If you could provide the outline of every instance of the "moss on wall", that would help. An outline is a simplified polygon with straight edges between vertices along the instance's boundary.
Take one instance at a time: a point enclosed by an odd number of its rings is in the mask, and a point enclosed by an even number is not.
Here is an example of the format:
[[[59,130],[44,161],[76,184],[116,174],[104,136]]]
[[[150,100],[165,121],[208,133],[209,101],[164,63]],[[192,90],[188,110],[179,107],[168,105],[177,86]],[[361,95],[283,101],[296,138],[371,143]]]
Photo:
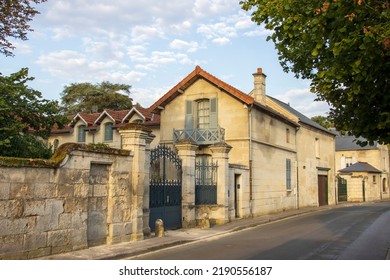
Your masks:
[[[0,157],[0,166],[11,167],[40,167],[55,168],[59,167],[62,162],[66,157],[68,155],[75,150],[79,151],[92,152],[96,153],[116,155],[121,156],[126,156],[130,155],[130,151],[123,150],[93,145],[89,145],[73,143],[67,143],[60,146],[55,152],[51,158],[47,160],[41,159],[18,158],[12,157]]]

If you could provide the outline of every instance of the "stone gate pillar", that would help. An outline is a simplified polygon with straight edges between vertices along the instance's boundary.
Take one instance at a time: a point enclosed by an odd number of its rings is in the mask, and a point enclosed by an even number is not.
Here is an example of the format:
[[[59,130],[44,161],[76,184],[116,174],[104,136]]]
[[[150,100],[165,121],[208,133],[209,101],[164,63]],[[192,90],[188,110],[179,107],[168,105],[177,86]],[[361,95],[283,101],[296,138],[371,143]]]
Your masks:
[[[191,141],[181,141],[175,144],[175,146],[178,150],[178,154],[182,161],[182,228],[196,227],[195,204],[195,159],[196,155],[195,152],[198,148],[198,145],[197,145]]]
[[[122,138],[122,149],[131,150],[133,155],[132,174],[131,203],[131,210],[132,231],[131,240],[142,240],[145,235],[150,235],[149,220],[149,184],[150,150],[150,144],[155,136],[151,132],[151,131],[144,126],[137,124],[128,124],[121,128],[119,132]]]
[[[218,143],[211,146],[210,147],[212,154],[213,161],[218,161],[217,180],[217,204],[220,209],[219,209],[218,213],[215,218],[217,224],[223,224],[229,222],[229,217],[228,213],[229,209],[229,200],[228,196],[229,184],[229,157],[228,155],[232,147],[226,143]]]

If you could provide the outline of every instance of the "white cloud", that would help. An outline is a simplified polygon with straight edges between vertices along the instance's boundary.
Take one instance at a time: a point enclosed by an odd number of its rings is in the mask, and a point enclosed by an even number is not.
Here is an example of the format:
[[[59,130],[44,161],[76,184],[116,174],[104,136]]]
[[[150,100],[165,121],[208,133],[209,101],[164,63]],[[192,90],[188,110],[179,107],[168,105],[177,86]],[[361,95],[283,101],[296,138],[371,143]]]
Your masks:
[[[135,43],[142,43],[149,40],[156,38],[162,38],[164,34],[164,32],[156,27],[154,26],[144,26],[138,25],[138,26],[133,27],[131,32],[132,40]]]
[[[209,17],[210,15],[214,15],[228,12],[238,8],[238,2],[234,0],[195,0],[193,10],[194,14],[199,17]]]
[[[225,45],[229,43],[230,41],[230,39],[225,37],[218,37],[220,38],[216,38],[211,41],[218,45]]]
[[[91,60],[84,54],[75,51],[67,50],[55,52],[39,56],[37,63],[43,68],[43,70],[49,73],[53,76],[67,80],[74,79],[77,77],[77,81],[74,80],[70,82],[82,82],[80,81],[98,82],[106,80],[116,82],[133,83],[138,81],[146,74],[142,72],[130,70],[127,65],[115,60],[99,61]]]
[[[187,51],[188,52],[194,52],[198,50],[199,49],[199,45],[197,42],[193,41],[189,42],[182,40],[178,39],[174,39],[169,45],[172,49],[183,50]]]

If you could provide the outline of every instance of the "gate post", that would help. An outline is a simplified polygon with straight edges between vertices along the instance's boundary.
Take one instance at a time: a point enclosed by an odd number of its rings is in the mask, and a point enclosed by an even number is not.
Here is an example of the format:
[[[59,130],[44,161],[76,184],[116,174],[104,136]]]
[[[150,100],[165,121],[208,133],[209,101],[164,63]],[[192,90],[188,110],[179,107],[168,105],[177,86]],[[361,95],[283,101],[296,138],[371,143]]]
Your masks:
[[[229,222],[229,199],[228,195],[229,191],[229,157],[228,155],[232,147],[226,143],[218,143],[209,147],[212,153],[212,157],[214,161],[218,161],[217,182],[217,204],[219,208],[218,214],[213,217],[217,224],[223,224]]]
[[[150,154],[150,144],[155,136],[150,132],[152,131],[143,126],[138,124],[128,124],[121,128],[119,132],[122,138],[122,149],[131,150],[133,155],[133,162],[131,167],[132,171],[131,206],[131,219],[132,227],[131,240],[142,240],[146,236],[150,235],[150,229],[148,224],[149,220],[149,176]]]
[[[191,141],[184,141],[176,142],[175,147],[177,148],[179,157],[182,161],[182,225],[183,228],[196,227],[195,204],[195,152],[198,148],[198,145],[197,145]]]

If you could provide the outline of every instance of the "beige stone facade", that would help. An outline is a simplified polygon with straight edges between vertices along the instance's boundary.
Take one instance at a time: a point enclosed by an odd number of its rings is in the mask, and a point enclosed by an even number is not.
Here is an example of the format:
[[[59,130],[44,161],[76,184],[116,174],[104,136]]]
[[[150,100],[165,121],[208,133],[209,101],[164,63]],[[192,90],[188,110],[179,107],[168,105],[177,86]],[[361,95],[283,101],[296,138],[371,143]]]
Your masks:
[[[347,182],[347,201],[372,201],[386,199],[390,199],[389,182],[389,151],[387,145],[382,145],[376,142],[371,145],[361,146],[356,142],[366,140],[359,137],[357,140],[354,136],[340,136],[336,137],[336,168],[338,177],[345,179]]]
[[[254,89],[250,94],[246,94],[213,76],[197,66],[189,75],[152,105],[150,111],[160,115],[160,143],[174,147],[183,140],[192,140],[195,146],[194,161],[205,157],[218,162],[217,202],[213,204],[195,204],[195,215],[197,221],[206,214],[214,223],[224,223],[236,218],[248,217],[302,207],[335,204],[334,134],[321,127],[289,106],[265,94],[265,76],[260,69],[254,75]],[[213,146],[221,142],[231,147],[223,156],[217,155]],[[183,189],[183,198],[189,194],[193,197],[193,185],[187,189]],[[183,216],[194,216],[187,211],[183,205]],[[220,173],[228,172],[227,177],[220,177]],[[224,163],[223,158],[227,159],[228,167]],[[181,148],[177,147],[180,153]]]

